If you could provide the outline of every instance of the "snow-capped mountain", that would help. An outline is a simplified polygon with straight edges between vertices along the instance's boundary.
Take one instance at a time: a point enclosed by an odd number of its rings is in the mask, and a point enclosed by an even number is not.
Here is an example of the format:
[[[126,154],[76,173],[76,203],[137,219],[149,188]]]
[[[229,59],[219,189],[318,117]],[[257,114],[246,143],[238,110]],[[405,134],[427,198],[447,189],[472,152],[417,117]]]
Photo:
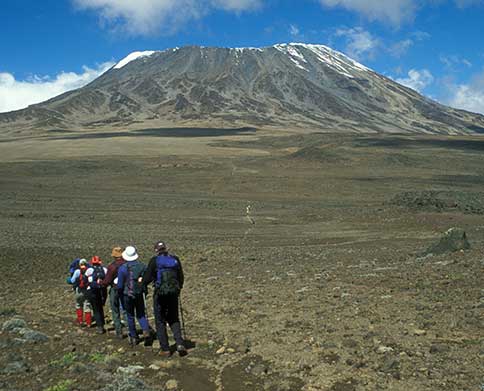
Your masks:
[[[160,51],[133,52],[89,85],[20,111],[0,115],[0,127],[7,129],[74,129],[144,127],[193,126],[227,127],[246,126],[362,132],[446,133],[450,134],[484,132],[484,116],[443,106],[375,72],[341,53],[322,45],[291,43],[262,48],[216,48],[191,46]]]

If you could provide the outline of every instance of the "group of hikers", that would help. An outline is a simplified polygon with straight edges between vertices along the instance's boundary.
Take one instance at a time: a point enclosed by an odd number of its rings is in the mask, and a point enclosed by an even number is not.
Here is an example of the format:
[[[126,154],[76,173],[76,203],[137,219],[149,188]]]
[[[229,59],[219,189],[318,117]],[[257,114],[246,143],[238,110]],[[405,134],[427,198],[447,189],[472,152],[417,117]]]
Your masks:
[[[184,283],[184,276],[180,259],[175,255],[169,253],[167,245],[160,240],[154,244],[155,255],[151,259],[147,266],[139,260],[137,249],[133,246],[122,247],[114,247],[111,254],[113,261],[105,268],[99,256],[94,256],[89,260],[77,258],[69,265],[69,276],[66,281],[72,285],[75,294],[76,312],[76,323],[82,327],[92,327],[92,313],[94,317],[97,333],[102,334],[106,333],[105,325],[104,306],[108,296],[112,314],[112,319],[117,338],[124,339],[122,317],[128,325],[128,339],[131,346],[137,345],[140,341],[136,327],[136,318],[142,330],[145,346],[150,346],[153,341],[152,331],[146,313],[146,297],[149,285],[153,284],[154,289],[153,298],[153,309],[156,326],[156,334],[160,344],[160,355],[167,357],[171,355],[166,326],[170,325],[176,344],[176,350],[181,357],[187,354],[182,334],[182,328],[179,318],[179,296]]]

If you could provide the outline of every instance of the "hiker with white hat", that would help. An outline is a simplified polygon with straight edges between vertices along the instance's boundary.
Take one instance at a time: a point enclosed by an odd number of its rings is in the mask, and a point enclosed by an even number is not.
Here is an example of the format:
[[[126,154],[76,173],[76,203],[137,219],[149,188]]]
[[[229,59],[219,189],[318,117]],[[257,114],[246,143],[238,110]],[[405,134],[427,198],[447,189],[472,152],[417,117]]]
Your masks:
[[[152,342],[151,331],[146,315],[143,280],[143,277],[146,270],[146,265],[138,260],[139,256],[134,246],[128,246],[122,253],[122,258],[127,262],[118,269],[118,282],[117,284],[119,297],[122,297],[123,306],[127,313],[129,333],[129,342],[133,347],[139,343],[139,338],[136,331],[135,316],[138,321],[143,331],[144,341],[145,346],[149,346]]]

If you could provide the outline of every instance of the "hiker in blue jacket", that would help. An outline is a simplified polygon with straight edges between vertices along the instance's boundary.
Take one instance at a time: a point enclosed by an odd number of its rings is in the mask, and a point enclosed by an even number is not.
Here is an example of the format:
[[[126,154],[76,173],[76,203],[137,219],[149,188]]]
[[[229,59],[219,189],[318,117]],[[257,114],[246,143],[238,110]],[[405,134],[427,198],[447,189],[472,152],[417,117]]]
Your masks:
[[[123,306],[127,313],[129,333],[129,342],[132,347],[139,343],[139,338],[136,330],[135,317],[138,321],[143,331],[144,341],[145,346],[149,346],[152,343],[150,327],[145,312],[145,293],[143,285],[143,276],[146,269],[146,265],[138,260],[139,256],[135,247],[129,246],[123,251],[122,256],[126,263],[120,266],[118,273],[118,281],[117,285],[119,297],[122,297]]]
[[[168,339],[166,324],[168,323],[173,333],[174,338],[176,342],[176,349],[180,356],[185,356],[187,352],[184,344],[179,316],[179,296],[184,283],[184,276],[182,266],[179,258],[175,255],[169,253],[168,248],[164,242],[160,241],[155,244],[154,249],[156,254],[150,261],[144,277],[144,283],[146,286],[152,282],[154,283],[153,305],[156,324],[157,337],[160,343],[160,350],[159,355],[163,357],[169,357],[171,354]]]

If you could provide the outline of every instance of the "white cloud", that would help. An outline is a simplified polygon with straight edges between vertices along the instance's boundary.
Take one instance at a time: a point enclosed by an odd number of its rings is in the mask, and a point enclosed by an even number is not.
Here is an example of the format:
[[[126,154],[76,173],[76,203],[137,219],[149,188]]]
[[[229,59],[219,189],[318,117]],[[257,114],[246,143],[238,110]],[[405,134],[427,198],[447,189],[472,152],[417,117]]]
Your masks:
[[[214,9],[219,9],[230,12],[241,12],[256,9],[262,5],[263,0],[135,0],[71,0],[82,9],[98,11],[102,20],[115,29],[121,29],[133,35],[148,35],[160,32],[172,33],[188,21],[201,18]]]
[[[397,58],[399,58],[406,54],[409,49],[414,45],[414,41],[410,39],[406,39],[395,43],[395,44],[391,45],[388,50],[391,55]]]
[[[62,72],[54,78],[34,76],[28,80],[20,81],[15,79],[14,75],[5,72],[0,74],[0,112],[6,112],[21,109],[33,104],[42,102],[67,91],[79,88],[89,83],[115,64],[109,62],[99,65],[95,70],[88,67],[83,67],[83,73],[78,74],[73,72]]]
[[[447,102],[450,106],[478,113],[484,114],[484,70],[481,74],[477,75],[467,84],[448,85],[450,96]]]
[[[459,67],[463,67],[470,68],[472,67],[472,63],[468,60],[465,58],[461,57],[457,55],[441,55],[439,58],[440,60],[445,66],[447,70],[455,72],[457,71]]]
[[[355,28],[341,28],[337,30],[334,35],[336,37],[343,37],[346,41],[346,45],[345,52],[354,59],[359,61],[365,58],[371,58],[375,56],[376,50],[380,47],[381,43],[379,39],[375,37],[369,32],[359,27]]]
[[[300,36],[300,29],[295,25],[291,24],[289,27],[289,32],[291,36],[296,38]]]
[[[417,7],[415,0],[318,0],[322,5],[330,8],[337,7],[343,8],[363,15],[370,20],[378,20],[395,25],[399,25],[408,20],[412,20],[415,14]]]
[[[413,89],[419,92],[421,92],[428,86],[434,82],[434,78],[430,71],[426,69],[419,70],[411,69],[408,73],[408,78],[400,78],[396,79],[397,82],[403,85]]]

